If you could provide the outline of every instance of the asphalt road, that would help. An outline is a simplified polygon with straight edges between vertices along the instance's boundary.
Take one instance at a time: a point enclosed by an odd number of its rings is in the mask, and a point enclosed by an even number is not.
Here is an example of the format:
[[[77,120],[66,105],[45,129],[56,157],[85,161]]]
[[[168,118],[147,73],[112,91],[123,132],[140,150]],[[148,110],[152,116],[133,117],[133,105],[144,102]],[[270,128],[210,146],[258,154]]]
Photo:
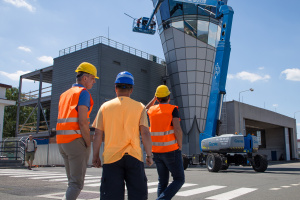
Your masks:
[[[296,200],[300,199],[300,162],[291,162],[287,163],[270,163],[268,169],[265,173],[258,173],[253,171],[251,167],[231,167],[227,170],[216,173],[211,173],[207,171],[205,167],[198,166],[189,168],[185,171],[186,179],[186,183],[176,195],[173,199],[178,200],[190,199],[195,200],[203,199],[212,200],[284,200]],[[21,169],[0,169],[0,200],[28,200],[61,199],[67,186],[65,172],[63,167],[46,167],[42,168],[34,168],[33,170]],[[103,170],[95,168],[88,168],[85,182],[85,186],[78,199],[85,199],[92,200],[99,199],[100,176]],[[146,168],[146,172],[148,180],[148,184],[149,200],[156,199],[157,177],[156,168]]]

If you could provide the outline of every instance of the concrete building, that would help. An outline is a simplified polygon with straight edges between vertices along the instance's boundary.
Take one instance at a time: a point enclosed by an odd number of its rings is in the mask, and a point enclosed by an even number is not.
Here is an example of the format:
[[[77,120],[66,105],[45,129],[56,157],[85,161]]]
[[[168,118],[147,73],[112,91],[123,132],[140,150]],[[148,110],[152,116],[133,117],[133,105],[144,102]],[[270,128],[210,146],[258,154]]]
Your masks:
[[[264,154],[268,156],[268,160],[289,160],[298,158],[297,146],[296,119],[288,117],[272,111],[256,107],[249,105],[236,101],[231,101],[223,103],[222,115],[221,119],[223,123],[220,128],[220,134],[233,134],[239,130],[242,126],[242,130],[241,132],[243,135],[252,134],[258,137],[259,143],[259,153]]]
[[[7,100],[6,97],[6,89],[13,87],[11,85],[1,84],[0,82],[0,141],[2,141],[3,133],[3,126],[4,116],[4,112],[5,106],[11,106],[16,104],[16,102],[11,100]]]

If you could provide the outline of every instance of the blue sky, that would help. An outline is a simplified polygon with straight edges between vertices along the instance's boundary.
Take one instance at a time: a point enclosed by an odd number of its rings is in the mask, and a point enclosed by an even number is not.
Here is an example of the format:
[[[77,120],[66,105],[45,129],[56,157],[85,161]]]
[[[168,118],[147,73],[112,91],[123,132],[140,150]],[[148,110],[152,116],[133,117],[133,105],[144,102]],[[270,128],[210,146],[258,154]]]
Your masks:
[[[0,0],[0,82],[18,87],[19,75],[52,65],[52,59],[58,57],[60,50],[99,36],[108,37],[108,28],[110,38],[116,41],[158,56],[164,58],[163,52],[158,34],[153,36],[131,32],[132,24],[132,19],[123,14],[126,13],[134,17],[149,16],[154,8],[151,0],[116,0],[112,1],[90,0]],[[289,0],[287,5],[283,4],[281,0],[253,0],[249,1],[237,0],[229,0],[228,5],[232,6],[235,12],[231,38],[231,44],[232,48],[226,88],[227,92],[226,99],[228,101],[240,99],[245,103],[270,110],[291,117],[296,116],[298,127],[300,129],[300,100],[299,88],[300,84],[300,72],[299,53],[300,40],[298,35],[300,31],[299,15],[300,0]],[[22,91],[27,92],[38,88],[38,83],[25,81]],[[250,89],[254,88],[254,92],[241,92]]]

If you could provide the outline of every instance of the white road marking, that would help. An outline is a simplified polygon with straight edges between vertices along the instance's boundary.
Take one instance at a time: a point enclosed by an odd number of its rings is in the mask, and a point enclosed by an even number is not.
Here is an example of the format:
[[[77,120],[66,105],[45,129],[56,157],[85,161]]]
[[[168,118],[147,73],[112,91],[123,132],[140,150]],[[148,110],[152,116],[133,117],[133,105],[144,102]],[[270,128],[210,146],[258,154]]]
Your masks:
[[[85,180],[90,179],[99,179],[102,177],[100,176],[90,176],[86,175]],[[48,181],[52,182],[67,181],[67,178],[63,178],[59,179],[54,179]]]
[[[205,199],[214,200],[230,200],[237,197],[241,196],[254,191],[258,189],[256,188],[240,188],[238,189],[224,193],[210,197],[209,197]]]
[[[290,184],[293,186],[299,186],[300,184]]]
[[[194,184],[186,183],[181,187],[184,188],[194,186],[199,184]],[[155,188],[148,189],[148,193],[153,193],[157,192],[157,187]],[[157,184],[159,183],[157,182],[156,182]],[[148,185],[149,187],[149,184]]]
[[[272,189],[268,189],[271,190],[280,190],[282,188],[270,188]]]
[[[280,186],[283,188],[288,188],[292,186],[290,186]]]
[[[43,176],[31,178],[28,179],[38,180],[41,179],[50,179],[57,178],[68,177],[65,175],[53,175],[51,176]]]
[[[207,192],[219,189],[226,187],[227,186],[223,186],[211,185],[213,186],[208,186],[194,189],[180,192],[177,193],[176,196],[186,196],[184,197],[194,195]]]

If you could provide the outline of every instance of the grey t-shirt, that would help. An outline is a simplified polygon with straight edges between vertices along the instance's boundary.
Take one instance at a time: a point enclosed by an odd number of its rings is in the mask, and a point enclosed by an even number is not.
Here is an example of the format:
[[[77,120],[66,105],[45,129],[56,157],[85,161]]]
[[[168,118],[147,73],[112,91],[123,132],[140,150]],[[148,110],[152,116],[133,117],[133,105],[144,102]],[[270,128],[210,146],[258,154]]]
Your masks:
[[[34,140],[30,141],[29,138],[25,143],[27,150],[27,152],[34,152],[35,150],[36,147],[37,149],[37,145],[36,140]]]

